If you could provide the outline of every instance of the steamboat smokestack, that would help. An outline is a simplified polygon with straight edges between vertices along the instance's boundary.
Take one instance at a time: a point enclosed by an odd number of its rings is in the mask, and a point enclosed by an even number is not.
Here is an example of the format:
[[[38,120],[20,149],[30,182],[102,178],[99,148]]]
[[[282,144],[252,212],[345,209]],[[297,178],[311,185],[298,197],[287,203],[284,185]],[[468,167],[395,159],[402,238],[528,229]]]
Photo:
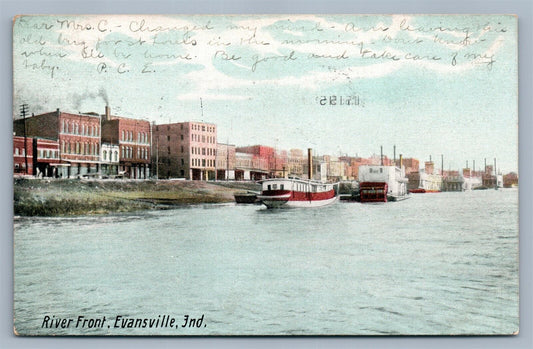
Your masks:
[[[383,146],[380,146],[380,165],[383,166]]]
[[[310,181],[312,178],[313,173],[312,166],[312,149],[310,148],[308,148],[308,176]]]
[[[403,155],[401,154],[399,154],[400,169],[402,168],[403,164]]]

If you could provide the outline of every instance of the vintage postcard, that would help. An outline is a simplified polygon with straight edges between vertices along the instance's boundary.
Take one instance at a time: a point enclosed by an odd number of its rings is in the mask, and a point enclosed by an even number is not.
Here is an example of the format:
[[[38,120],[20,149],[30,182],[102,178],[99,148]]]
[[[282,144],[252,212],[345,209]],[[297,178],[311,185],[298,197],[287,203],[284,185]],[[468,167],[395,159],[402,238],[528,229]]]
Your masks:
[[[513,335],[519,332],[519,301],[517,16],[510,15],[93,15],[20,15],[13,19],[14,329],[17,335],[381,335]]]

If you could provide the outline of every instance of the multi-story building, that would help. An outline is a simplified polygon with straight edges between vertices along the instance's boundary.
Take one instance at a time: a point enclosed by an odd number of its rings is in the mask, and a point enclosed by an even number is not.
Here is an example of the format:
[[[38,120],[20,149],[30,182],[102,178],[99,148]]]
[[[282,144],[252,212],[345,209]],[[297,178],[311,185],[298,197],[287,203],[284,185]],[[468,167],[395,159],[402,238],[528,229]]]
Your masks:
[[[182,122],[168,124],[154,125],[153,130],[154,138],[152,142],[153,146],[152,156],[155,161],[154,165],[158,178],[183,178],[195,180],[208,180],[215,179],[217,143],[217,129],[215,124],[199,122]]]
[[[44,139],[40,138],[28,137],[14,136],[14,174],[18,174],[31,175],[43,177],[60,177],[58,170],[60,167],[60,154],[59,144],[57,140]]]
[[[238,162],[236,165],[236,170],[243,171],[249,171],[250,175],[250,179],[254,180],[258,180],[266,178],[274,175],[277,163],[274,148],[262,145],[255,145],[253,146],[240,147],[236,148],[236,153],[244,153],[252,155],[252,164],[251,168],[240,168]]]
[[[289,176],[301,177],[304,173],[303,169],[306,159],[301,149],[290,149],[288,154],[287,169]]]
[[[219,143],[217,144],[216,159],[216,169],[217,173],[216,178],[218,180],[235,180],[235,172],[236,158],[235,145],[232,145]]]
[[[248,153],[236,152],[235,155],[235,180],[252,180],[252,173],[254,169],[253,163],[254,161],[254,156]]]
[[[151,125],[148,120],[134,119],[110,115],[110,108],[106,106],[106,113],[102,117],[102,142],[119,146],[119,173],[129,178],[140,179],[146,179],[150,177],[151,152]]]
[[[33,157],[32,153],[33,145],[33,138],[29,137],[17,136],[13,136],[13,153],[14,165],[13,169],[15,175],[33,175]]]
[[[119,171],[119,154],[120,148],[118,144],[102,143],[101,148],[101,172],[102,176],[107,177],[114,177],[118,175]]]
[[[53,140],[37,138],[33,138],[33,147],[32,151],[34,168],[33,172],[35,176],[50,177],[60,177],[61,173],[57,170],[61,168],[60,159],[60,148],[57,140]]]
[[[14,121],[14,130],[16,135],[20,136],[25,135],[29,137],[36,137],[59,141],[59,160],[57,172],[59,177],[77,177],[92,173],[97,173],[99,170],[100,146],[100,116],[97,114],[77,114],[62,112],[58,109],[54,112],[47,113],[36,115],[25,119],[19,119]]]

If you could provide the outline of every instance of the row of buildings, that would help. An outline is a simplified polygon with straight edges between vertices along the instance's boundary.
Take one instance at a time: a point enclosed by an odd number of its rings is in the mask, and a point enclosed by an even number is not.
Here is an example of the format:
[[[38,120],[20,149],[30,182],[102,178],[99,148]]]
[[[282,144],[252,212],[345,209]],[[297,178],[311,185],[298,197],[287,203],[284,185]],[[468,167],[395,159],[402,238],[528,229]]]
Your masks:
[[[218,142],[216,124],[200,122],[183,122],[163,124],[154,124],[142,119],[136,119],[112,115],[110,107],[106,105],[104,114],[92,113],[69,113],[58,110],[51,112],[14,120],[14,173],[46,177],[73,178],[86,176],[111,177],[122,177],[138,179],[159,178],[182,178],[196,180],[257,180],[270,177],[285,177],[290,176],[307,178],[307,154],[300,149],[278,151],[273,147],[258,145],[240,147],[230,144]],[[371,165],[400,166],[399,159],[375,155],[369,158],[324,155],[313,157],[313,169],[314,179],[325,181],[358,180],[360,165]],[[409,180],[410,189],[421,186],[433,189],[453,189],[456,181],[478,176],[467,168],[460,174],[456,171],[435,171],[431,159],[420,169],[419,160],[412,158],[404,158],[401,165],[405,168],[405,173]],[[494,176],[490,167],[486,167],[485,176],[487,181]]]

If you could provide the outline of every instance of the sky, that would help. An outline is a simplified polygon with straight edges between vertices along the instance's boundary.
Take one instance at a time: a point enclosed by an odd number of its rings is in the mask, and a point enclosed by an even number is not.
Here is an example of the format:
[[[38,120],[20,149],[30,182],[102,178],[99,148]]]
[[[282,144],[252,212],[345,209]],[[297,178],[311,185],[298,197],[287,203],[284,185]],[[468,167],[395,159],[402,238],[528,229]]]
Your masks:
[[[439,169],[442,153],[445,169],[457,169],[475,161],[479,170],[486,159],[490,165],[495,157],[502,172],[518,170],[517,57],[516,17],[510,16],[434,16],[317,15],[277,16],[42,16],[18,17],[14,24],[13,44],[14,68],[14,118],[19,116],[19,105],[28,104],[29,111],[36,114],[55,110],[103,113],[108,103],[114,115],[147,119],[158,124],[183,121],[203,121],[218,124],[218,141],[242,146],[257,144],[270,145],[278,149],[313,148],[315,154],[346,155],[368,157],[379,152],[382,145],[386,156],[392,157],[394,144],[399,154],[425,161],[431,156]]]

